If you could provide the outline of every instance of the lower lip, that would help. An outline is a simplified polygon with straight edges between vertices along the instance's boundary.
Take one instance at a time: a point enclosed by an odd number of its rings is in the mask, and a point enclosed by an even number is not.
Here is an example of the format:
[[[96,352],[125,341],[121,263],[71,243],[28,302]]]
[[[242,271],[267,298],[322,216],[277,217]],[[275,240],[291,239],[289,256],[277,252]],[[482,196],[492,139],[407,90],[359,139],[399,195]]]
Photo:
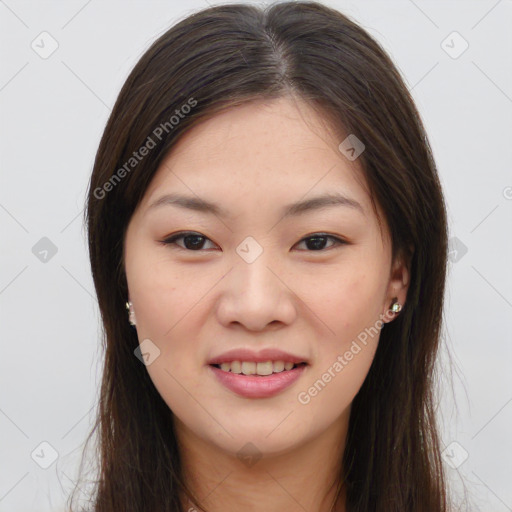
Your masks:
[[[235,393],[241,396],[249,398],[265,398],[273,396],[277,394],[293,384],[301,376],[307,365],[300,365],[290,370],[265,376],[246,375],[227,372],[209,364],[209,366],[213,373],[222,384]]]

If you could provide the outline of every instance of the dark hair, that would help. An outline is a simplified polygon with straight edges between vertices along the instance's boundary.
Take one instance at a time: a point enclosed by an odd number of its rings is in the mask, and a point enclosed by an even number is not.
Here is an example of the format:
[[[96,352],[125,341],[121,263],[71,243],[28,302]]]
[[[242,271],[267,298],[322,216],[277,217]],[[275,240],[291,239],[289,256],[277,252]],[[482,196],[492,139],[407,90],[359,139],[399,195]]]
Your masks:
[[[123,260],[124,235],[131,217],[164,157],[185,132],[221,111],[256,99],[297,98],[304,100],[339,133],[355,134],[366,146],[358,160],[373,200],[381,206],[392,239],[392,257],[406,256],[411,276],[407,299],[401,314],[382,329],[377,351],[365,381],[353,401],[340,481],[345,481],[347,512],[444,512],[449,507],[435,415],[434,369],[441,333],[447,254],[447,224],[444,198],[428,139],[410,94],[389,56],[367,32],[340,12],[315,2],[292,1],[261,7],[244,4],[219,5],[196,12],[176,24],[155,41],[138,62],[124,84],[109,119],[97,153],[88,192],[86,215],[91,266],[104,328],[105,359],[97,419],[87,441],[98,428],[99,477],[94,499],[95,512],[181,511],[179,495],[188,491],[183,475],[170,410],[154,386],[144,365],[133,355],[139,340],[126,318],[127,285]],[[149,149],[143,159],[133,156],[144,146]]]

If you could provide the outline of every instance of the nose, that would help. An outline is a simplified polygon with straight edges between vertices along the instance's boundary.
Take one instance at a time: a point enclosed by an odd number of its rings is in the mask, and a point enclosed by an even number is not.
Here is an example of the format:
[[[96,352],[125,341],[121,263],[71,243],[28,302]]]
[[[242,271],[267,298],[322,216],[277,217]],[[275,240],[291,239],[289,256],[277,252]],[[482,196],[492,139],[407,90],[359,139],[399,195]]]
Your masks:
[[[279,270],[279,265],[272,264],[268,255],[264,252],[256,260],[250,263],[240,259],[222,281],[222,286],[216,312],[220,323],[227,327],[231,324],[239,324],[251,331],[259,331],[271,328],[278,328],[292,323],[295,319],[297,310],[295,302],[295,296],[291,288],[290,278],[286,278],[283,272]]]

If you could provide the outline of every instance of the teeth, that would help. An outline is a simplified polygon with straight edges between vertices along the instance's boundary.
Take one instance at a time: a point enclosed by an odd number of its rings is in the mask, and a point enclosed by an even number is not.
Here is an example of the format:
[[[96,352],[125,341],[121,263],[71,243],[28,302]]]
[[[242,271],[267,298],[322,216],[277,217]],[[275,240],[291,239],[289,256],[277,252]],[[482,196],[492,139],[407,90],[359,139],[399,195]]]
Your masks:
[[[242,362],[241,367],[242,373],[245,375],[252,375],[256,373],[256,363],[252,362]]]
[[[286,370],[290,370],[294,367],[294,363],[281,361],[251,362],[231,361],[233,362],[225,362],[220,364],[220,368],[224,371],[238,374],[267,376],[273,373],[279,373]]]
[[[268,361],[266,362],[258,362],[256,366],[256,373],[259,375],[269,375],[273,373],[273,365],[272,361]]]
[[[276,361],[274,362],[273,363],[273,371],[277,373],[281,372],[283,371],[285,367],[285,363],[282,361]]]
[[[231,367],[231,364],[229,363],[221,363],[220,365],[221,369],[225,371],[229,371]]]

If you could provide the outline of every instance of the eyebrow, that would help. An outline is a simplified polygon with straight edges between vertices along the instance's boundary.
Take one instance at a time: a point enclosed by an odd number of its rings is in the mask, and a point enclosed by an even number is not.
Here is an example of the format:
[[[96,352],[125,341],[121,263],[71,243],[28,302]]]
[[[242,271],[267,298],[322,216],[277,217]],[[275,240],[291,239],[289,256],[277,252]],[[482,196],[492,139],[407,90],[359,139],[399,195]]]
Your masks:
[[[344,206],[360,212],[362,215],[366,215],[364,210],[360,203],[339,193],[329,193],[293,203],[285,206],[281,212],[282,218],[301,215],[307,212],[319,210],[334,206]],[[155,201],[148,206],[148,211],[166,205],[171,205],[186,209],[203,213],[212,214],[224,218],[232,218],[231,214],[219,205],[197,197],[187,196],[176,194],[166,194]]]

